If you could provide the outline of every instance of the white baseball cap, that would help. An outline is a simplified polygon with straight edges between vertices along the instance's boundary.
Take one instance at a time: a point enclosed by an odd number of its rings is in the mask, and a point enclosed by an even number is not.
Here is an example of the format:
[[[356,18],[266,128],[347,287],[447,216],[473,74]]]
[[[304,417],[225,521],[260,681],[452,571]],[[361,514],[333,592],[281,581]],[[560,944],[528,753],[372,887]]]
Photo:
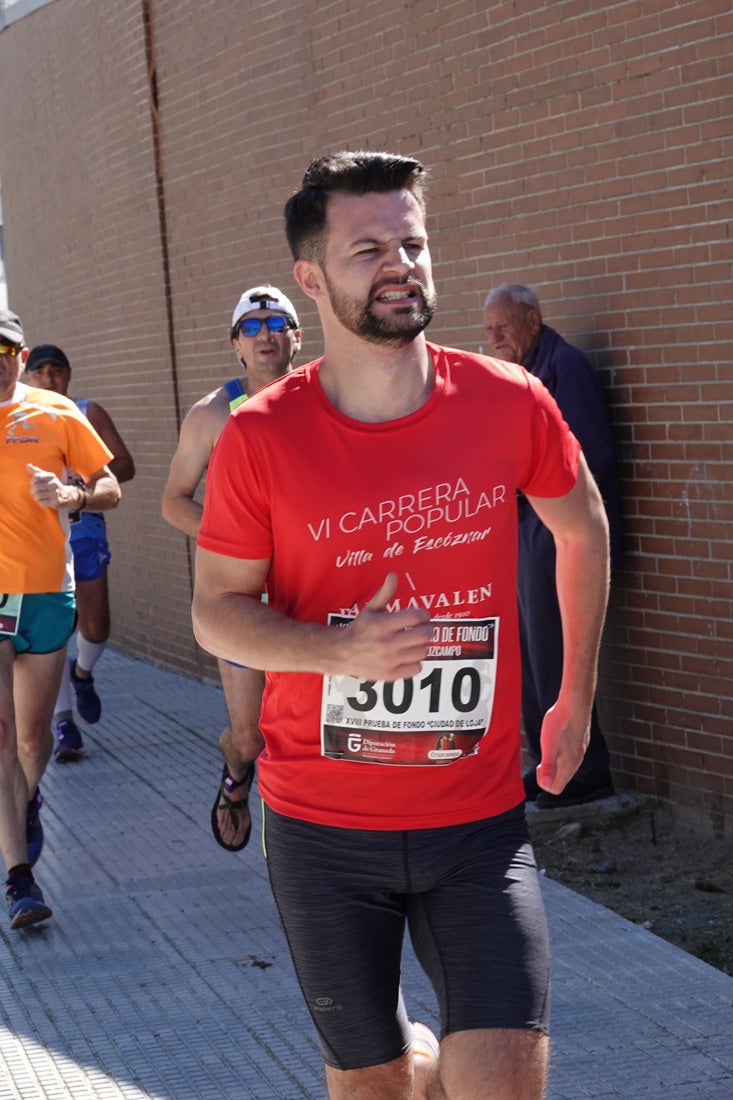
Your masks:
[[[232,338],[236,336],[236,327],[239,321],[247,314],[256,310],[265,309],[282,313],[299,329],[299,321],[294,307],[290,300],[276,287],[269,285],[263,285],[245,291],[240,298],[233,311],[230,334]]]
[[[21,322],[18,315],[8,310],[0,310],[0,336],[14,344],[24,345],[24,340]]]

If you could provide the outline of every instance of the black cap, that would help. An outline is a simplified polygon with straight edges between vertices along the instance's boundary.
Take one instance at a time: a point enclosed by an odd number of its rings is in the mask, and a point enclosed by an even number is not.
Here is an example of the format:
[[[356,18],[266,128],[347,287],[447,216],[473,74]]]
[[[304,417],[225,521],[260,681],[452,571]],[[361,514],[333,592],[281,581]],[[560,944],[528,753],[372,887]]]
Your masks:
[[[51,363],[66,369],[70,369],[70,363],[65,353],[59,347],[49,344],[43,344],[32,347],[25,365],[25,371],[30,372],[39,369],[46,363]]]

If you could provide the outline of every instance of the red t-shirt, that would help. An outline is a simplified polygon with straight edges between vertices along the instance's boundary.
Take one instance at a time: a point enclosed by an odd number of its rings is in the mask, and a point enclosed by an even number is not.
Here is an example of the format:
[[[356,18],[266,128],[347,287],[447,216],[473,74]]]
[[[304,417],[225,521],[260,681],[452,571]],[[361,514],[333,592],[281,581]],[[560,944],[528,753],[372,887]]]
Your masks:
[[[415,680],[387,684],[300,673],[267,673],[261,724],[267,745],[259,761],[259,789],[267,804],[280,813],[322,824],[371,829],[427,828],[467,822],[501,813],[522,801],[519,722],[520,678],[516,600],[517,490],[541,497],[564,496],[575,483],[580,448],[544,385],[518,366],[429,344],[435,367],[435,388],[426,404],[409,416],[384,423],[361,423],[344,416],[329,404],[318,379],[318,360],[283,378],[252,397],[229,418],[210,463],[199,545],[210,552],[246,559],[272,559],[266,588],[271,606],[302,621],[345,623],[373,596],[391,570],[400,578],[394,609],[415,605],[429,610],[435,629],[429,656]]]

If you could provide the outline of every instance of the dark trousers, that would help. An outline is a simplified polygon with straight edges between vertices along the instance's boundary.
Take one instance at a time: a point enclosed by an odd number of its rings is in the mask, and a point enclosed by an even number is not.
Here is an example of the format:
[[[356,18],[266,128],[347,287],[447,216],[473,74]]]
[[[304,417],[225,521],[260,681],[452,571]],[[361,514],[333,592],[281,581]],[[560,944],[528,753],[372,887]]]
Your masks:
[[[545,713],[556,702],[561,683],[563,659],[563,646],[561,620],[555,585],[555,546],[551,534],[526,504],[519,525],[518,599],[522,674],[522,716],[528,752],[535,763],[540,761],[540,732]],[[607,782],[609,774],[609,752],[599,724],[594,702],[592,714],[590,743],[576,777],[584,782]]]

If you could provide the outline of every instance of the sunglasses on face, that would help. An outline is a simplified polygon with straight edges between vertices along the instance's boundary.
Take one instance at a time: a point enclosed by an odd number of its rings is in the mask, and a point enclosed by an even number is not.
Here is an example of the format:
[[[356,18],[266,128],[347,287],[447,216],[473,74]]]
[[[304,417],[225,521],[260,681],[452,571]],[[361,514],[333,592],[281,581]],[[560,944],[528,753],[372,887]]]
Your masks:
[[[267,327],[268,331],[271,333],[281,334],[291,326],[291,322],[283,315],[275,315],[264,318],[246,318],[239,323],[239,331],[241,335],[248,337],[258,336],[264,323]]]
[[[21,344],[8,344],[0,341],[0,355],[6,355],[17,356],[22,349],[23,345]]]

